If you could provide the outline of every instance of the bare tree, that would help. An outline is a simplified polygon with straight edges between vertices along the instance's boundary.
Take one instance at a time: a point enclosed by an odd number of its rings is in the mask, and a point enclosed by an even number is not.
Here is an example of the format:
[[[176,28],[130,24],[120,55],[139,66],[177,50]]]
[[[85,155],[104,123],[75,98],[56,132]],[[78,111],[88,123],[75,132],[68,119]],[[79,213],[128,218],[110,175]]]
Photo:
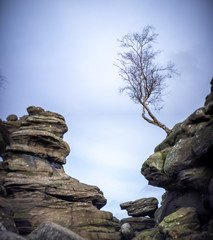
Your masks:
[[[119,69],[119,75],[124,80],[125,86],[119,90],[122,92],[126,92],[130,98],[132,100],[136,103],[140,103],[142,106],[142,117],[148,122],[157,126],[161,128],[169,135],[171,131],[167,126],[159,121],[153,114],[150,107],[154,108],[154,110],[161,110],[162,106],[162,97],[163,91],[166,87],[165,83],[165,79],[171,78],[174,73],[176,73],[173,63],[169,63],[165,66],[161,66],[155,62],[156,55],[159,54],[159,51],[154,51],[152,46],[156,39],[158,35],[154,31],[154,27],[148,26],[143,29],[142,33],[134,33],[125,35],[121,40],[118,40],[123,51],[118,54],[117,64],[115,64]]]

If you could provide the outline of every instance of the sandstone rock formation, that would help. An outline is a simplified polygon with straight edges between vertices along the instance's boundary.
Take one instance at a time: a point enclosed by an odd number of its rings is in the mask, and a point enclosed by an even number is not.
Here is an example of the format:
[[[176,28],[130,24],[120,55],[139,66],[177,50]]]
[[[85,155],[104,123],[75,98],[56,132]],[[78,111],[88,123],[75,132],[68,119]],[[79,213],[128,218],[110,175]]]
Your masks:
[[[213,80],[211,80],[211,92],[206,98],[205,105],[197,110],[181,123],[175,125],[170,135],[155,148],[155,152],[144,162],[141,171],[151,185],[164,188],[166,192],[162,197],[161,207],[157,209],[158,201],[154,198],[145,198],[121,204],[121,209],[126,209],[131,217],[118,221],[111,213],[100,210],[107,202],[99,188],[82,183],[66,174],[63,168],[70,150],[68,144],[63,141],[63,134],[68,130],[64,119],[61,115],[47,111],[37,107],[28,107],[28,115],[19,118],[14,115],[10,115],[5,122],[0,121],[0,154],[4,160],[0,164],[0,239],[6,240],[11,239],[31,239],[42,238],[42,234],[46,234],[46,240],[50,240],[47,232],[51,231],[58,236],[82,238],[90,240],[119,240],[124,239],[151,240],[168,240],[172,239],[191,240],[208,240],[213,239],[213,107]],[[75,234],[68,232],[72,230]]]
[[[148,158],[143,164],[141,172],[151,185],[165,188],[167,191],[164,195],[162,205],[155,213],[155,219],[159,226],[158,230],[147,231],[140,234],[138,239],[145,239],[152,236],[152,239],[158,239],[161,237],[168,239],[213,239],[212,225],[213,219],[213,164],[212,160],[213,156],[213,79],[211,82],[211,92],[206,98],[204,106],[198,109],[183,122],[178,124],[172,129],[172,133],[160,144],[155,149],[155,153]],[[186,224],[191,224],[190,226]]]
[[[133,233],[134,233],[134,236],[137,236],[141,231],[153,228],[155,225],[155,220],[153,218],[145,217],[128,217],[130,218],[125,218],[121,220],[121,222],[122,226],[126,224],[129,224]],[[124,239],[126,240],[126,238]]]
[[[121,209],[126,209],[128,213],[129,216],[138,217],[148,216],[152,218],[154,217],[154,214],[158,207],[158,201],[156,198],[152,197],[150,198],[145,198],[139,199],[135,201],[132,201],[120,204]]]
[[[199,222],[197,214],[196,209],[189,207],[187,208],[181,208],[179,209],[175,212],[165,217],[161,223],[159,224],[159,228],[162,233],[174,239],[180,238],[190,234],[190,235],[194,232],[196,233],[197,229],[198,231],[200,227],[200,222]]]
[[[132,235],[137,236],[141,231],[149,229],[154,227],[155,225],[154,214],[158,207],[158,201],[156,198],[152,197],[150,198],[145,198],[139,199],[135,201],[132,201],[120,204],[121,209],[126,209],[128,213],[128,215],[133,217],[131,217],[122,219],[121,222],[122,224],[121,231],[124,236],[124,240],[132,239]]]
[[[71,231],[57,224],[50,222],[44,222],[36,229],[32,232],[31,232],[27,238],[27,240],[39,240],[43,239],[48,240],[46,239],[57,240],[61,239],[64,240],[84,240],[84,238],[83,238]]]
[[[106,200],[98,187],[87,185],[82,183],[66,174],[63,167],[66,162],[66,157],[70,151],[68,144],[63,139],[63,134],[68,130],[63,116],[49,111],[45,111],[41,108],[37,107],[29,107],[27,110],[29,114],[18,119],[15,115],[8,116],[7,121],[3,122],[3,128],[9,130],[9,141],[3,149],[1,155],[4,161],[0,163],[0,191],[4,196],[6,203],[12,206],[14,214],[13,218],[15,222],[17,229],[12,229],[13,232],[19,231],[20,235],[24,236],[30,233],[42,223],[48,221],[56,223],[77,233],[86,239],[120,239],[120,223],[111,213],[98,210],[106,204]],[[11,228],[5,228],[11,232]],[[9,211],[8,215],[12,215]]]

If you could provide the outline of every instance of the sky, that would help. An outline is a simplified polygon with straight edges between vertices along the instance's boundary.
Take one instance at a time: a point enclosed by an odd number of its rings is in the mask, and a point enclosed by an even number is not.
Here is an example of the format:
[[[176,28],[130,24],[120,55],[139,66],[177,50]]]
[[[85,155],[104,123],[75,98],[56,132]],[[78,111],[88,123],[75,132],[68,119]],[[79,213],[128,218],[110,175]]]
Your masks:
[[[109,0],[105,1],[93,0],[0,0],[0,72],[6,77],[6,81],[0,91],[0,118],[5,121],[9,114],[15,114],[19,117],[27,114],[26,107],[33,105],[64,115],[69,130],[64,136],[64,140],[69,144],[71,151],[64,166],[66,173],[82,182],[99,187],[103,191],[108,203],[102,210],[111,211],[116,217],[121,218],[126,216],[125,210],[120,210],[119,204],[128,201],[133,201],[140,198],[155,196],[160,200],[164,189],[149,186],[147,181],[140,173],[142,164],[154,151],[155,146],[159,144],[166,136],[163,130],[147,123],[141,117],[141,107],[130,100],[126,94],[119,94],[119,88],[124,85],[118,74],[118,69],[113,65],[116,61],[117,54],[120,50],[118,40],[128,33],[139,32],[147,25],[152,25],[159,35],[155,48],[162,51],[158,58],[161,63],[174,62],[180,74],[167,81],[167,87],[164,97],[164,107],[159,113],[155,113],[159,120],[171,128],[177,123],[184,120],[195,110],[203,105],[206,96],[210,91],[210,81],[213,76],[213,0]]]

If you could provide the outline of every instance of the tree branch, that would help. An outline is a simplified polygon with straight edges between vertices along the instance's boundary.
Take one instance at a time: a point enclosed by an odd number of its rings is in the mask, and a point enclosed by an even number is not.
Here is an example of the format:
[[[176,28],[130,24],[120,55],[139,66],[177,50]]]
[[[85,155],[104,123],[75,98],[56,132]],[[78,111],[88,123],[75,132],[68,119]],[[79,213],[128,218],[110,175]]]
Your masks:
[[[155,41],[158,35],[153,31],[153,27],[147,25],[143,30],[141,34],[139,33],[127,34],[120,40],[121,46],[125,50],[119,54],[118,64],[114,65],[119,68],[119,74],[124,81],[125,86],[119,90],[122,92],[126,91],[129,96],[134,102],[139,103],[143,106],[142,117],[148,122],[155,125],[160,127],[168,134],[171,132],[170,129],[160,122],[153,114],[150,109],[149,105],[154,106],[155,110],[160,110],[162,107],[162,93],[165,87],[165,79],[171,78],[172,74],[176,73],[174,68],[174,64],[169,63],[165,66],[161,66],[155,63],[155,58],[159,51],[153,51],[152,45]],[[148,116],[147,118],[146,113]]]

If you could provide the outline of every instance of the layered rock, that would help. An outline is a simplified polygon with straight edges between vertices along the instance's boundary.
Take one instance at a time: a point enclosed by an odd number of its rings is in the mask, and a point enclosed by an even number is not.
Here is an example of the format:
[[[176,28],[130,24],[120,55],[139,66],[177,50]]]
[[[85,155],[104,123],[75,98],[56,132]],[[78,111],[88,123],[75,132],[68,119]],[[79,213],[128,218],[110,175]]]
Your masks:
[[[122,226],[126,224],[129,224],[133,233],[134,233],[134,236],[137,236],[138,233],[144,230],[146,230],[154,227],[155,225],[155,220],[153,218],[143,217],[128,217],[130,218],[125,218],[121,220]]]
[[[61,115],[47,111],[45,111],[41,108],[35,107],[29,107],[27,110],[29,115],[21,117],[18,121],[13,115],[8,116],[7,120],[9,120],[3,124],[9,129],[11,139],[10,144],[6,147],[7,153],[22,153],[40,157],[49,161],[64,164],[66,163],[66,157],[70,151],[68,144],[62,140],[63,135],[68,129],[64,119]]]
[[[142,233],[138,239],[146,239],[145,236],[151,236],[153,240],[165,236],[169,239],[177,238],[184,239],[211,239],[213,236],[212,232],[213,212],[213,164],[212,160],[213,154],[213,80],[212,80],[211,92],[206,98],[204,106],[198,109],[183,122],[178,124],[172,129],[172,133],[160,144],[155,149],[155,153],[148,158],[143,164],[141,172],[151,185],[165,188],[166,192],[161,207],[155,212],[155,219],[159,226],[158,230],[149,231]],[[185,226],[185,222],[194,223],[189,226]],[[176,226],[178,222],[179,227]]]
[[[135,201],[132,201],[120,204],[120,206],[122,210],[125,209],[127,210],[129,216],[137,217],[141,217],[148,216],[152,218],[154,217],[154,214],[158,207],[158,201],[156,198],[152,197],[150,198],[145,198],[139,199]]]
[[[106,204],[106,200],[98,187],[88,185],[82,183],[66,174],[63,167],[66,162],[66,157],[70,151],[68,144],[63,139],[63,135],[67,130],[67,126],[64,119],[61,115],[35,107],[29,107],[27,110],[29,114],[18,119],[15,115],[8,116],[7,121],[3,122],[3,126],[9,131],[9,143],[2,154],[3,162],[0,162],[0,183],[5,192],[4,197],[12,207],[14,214],[13,218],[20,235],[27,235],[42,223],[48,221],[56,223],[77,233],[86,239],[120,239],[120,235],[119,231],[120,227],[119,221],[109,212],[98,210]]]
[[[144,198],[133,201],[127,202],[120,204],[121,209],[123,210],[123,209],[127,210],[129,216],[131,216],[132,217],[122,219],[121,221],[122,225],[121,231],[123,235],[125,240],[132,239],[132,237],[137,236],[141,231],[149,229],[154,227],[155,225],[154,214],[158,207],[158,201],[156,198],[152,197],[150,198]]]
[[[199,230],[200,226],[200,222],[199,222],[197,214],[196,209],[192,208],[193,207],[190,207],[186,208],[181,208],[179,209],[175,212],[165,217],[161,223],[159,224],[159,228],[162,233],[174,239],[180,238],[190,234],[190,235],[197,232]]]

